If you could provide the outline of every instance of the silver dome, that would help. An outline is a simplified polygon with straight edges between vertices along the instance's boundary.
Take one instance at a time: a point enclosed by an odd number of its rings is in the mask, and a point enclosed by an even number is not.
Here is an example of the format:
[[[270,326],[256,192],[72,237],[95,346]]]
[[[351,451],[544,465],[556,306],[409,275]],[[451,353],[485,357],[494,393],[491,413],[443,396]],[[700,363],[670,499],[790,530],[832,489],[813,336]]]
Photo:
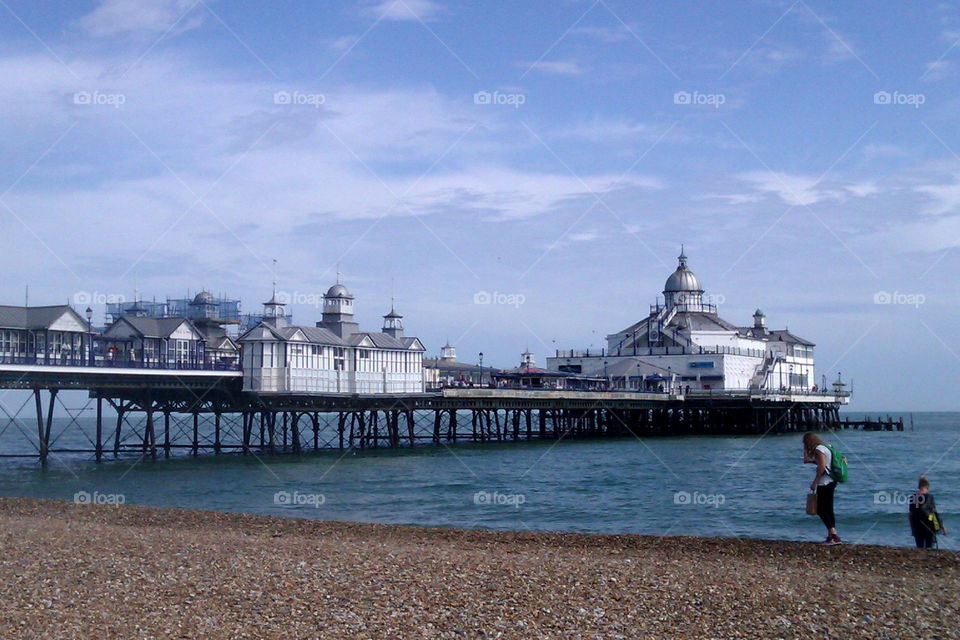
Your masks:
[[[330,287],[326,294],[326,297],[331,298],[348,298],[352,299],[353,297],[346,287],[338,283]]]
[[[667,278],[664,288],[664,293],[683,292],[703,292],[700,282],[696,275],[687,267],[687,257],[682,249],[678,258],[679,264],[676,270]]]
[[[197,293],[193,301],[193,305],[210,304],[214,304],[215,300],[214,296],[210,292],[202,291]]]

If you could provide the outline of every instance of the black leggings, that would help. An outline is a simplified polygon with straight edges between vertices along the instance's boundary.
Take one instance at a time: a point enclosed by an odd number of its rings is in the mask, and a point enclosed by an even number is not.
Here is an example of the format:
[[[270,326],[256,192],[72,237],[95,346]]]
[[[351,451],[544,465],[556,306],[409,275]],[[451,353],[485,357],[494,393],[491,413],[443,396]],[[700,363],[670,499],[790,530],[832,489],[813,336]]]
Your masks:
[[[817,513],[824,524],[828,529],[835,528],[836,522],[834,511],[834,495],[837,483],[833,480],[830,484],[817,486],[816,494],[817,496]]]

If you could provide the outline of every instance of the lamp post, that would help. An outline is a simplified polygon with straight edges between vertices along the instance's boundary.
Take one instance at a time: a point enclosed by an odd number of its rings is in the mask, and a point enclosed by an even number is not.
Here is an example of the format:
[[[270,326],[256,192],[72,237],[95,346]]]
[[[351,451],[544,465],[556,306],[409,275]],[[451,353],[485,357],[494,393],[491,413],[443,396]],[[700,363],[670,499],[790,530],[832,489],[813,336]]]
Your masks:
[[[793,377],[794,367],[791,363],[788,368],[789,373],[788,382],[788,389],[791,394],[793,390]]]
[[[89,363],[92,367],[95,362],[93,333],[92,320],[93,310],[88,306],[85,311],[88,324],[88,339]]]
[[[608,391],[609,390],[611,386],[607,368],[608,362],[609,361],[604,360],[604,375],[607,387]]]
[[[483,356],[484,356],[483,352],[479,352],[479,364],[480,370],[479,374],[480,380],[479,379],[480,385],[482,388],[483,386]]]

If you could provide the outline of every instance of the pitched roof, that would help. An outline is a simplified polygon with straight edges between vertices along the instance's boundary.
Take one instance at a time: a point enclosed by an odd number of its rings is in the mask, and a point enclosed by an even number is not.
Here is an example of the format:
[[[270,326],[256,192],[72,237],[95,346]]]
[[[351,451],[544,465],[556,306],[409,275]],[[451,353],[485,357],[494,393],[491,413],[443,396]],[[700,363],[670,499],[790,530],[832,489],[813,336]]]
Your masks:
[[[199,334],[199,332],[189,319],[185,318],[159,318],[127,316],[122,316],[117,322],[125,321],[144,337],[149,338],[167,338],[182,325],[185,323],[189,326],[191,330]]]
[[[351,334],[349,340],[351,345],[359,345],[366,337],[373,343],[375,347],[383,349],[400,349],[404,350],[408,347],[401,340],[385,333],[379,332],[362,332]]]
[[[774,330],[770,332],[771,336],[771,340],[783,341],[783,342],[799,344],[807,346],[814,346],[816,344],[791,333],[787,330]]]
[[[79,314],[68,305],[58,305],[27,307],[22,306],[0,305],[0,327],[16,329],[46,329],[65,313],[72,313],[85,324],[87,323]]]

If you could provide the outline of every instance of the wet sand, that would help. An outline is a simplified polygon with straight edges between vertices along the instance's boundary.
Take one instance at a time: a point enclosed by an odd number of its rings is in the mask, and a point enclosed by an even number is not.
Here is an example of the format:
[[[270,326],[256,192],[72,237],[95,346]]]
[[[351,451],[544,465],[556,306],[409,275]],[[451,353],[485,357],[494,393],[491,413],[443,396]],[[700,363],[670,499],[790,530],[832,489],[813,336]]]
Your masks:
[[[0,637],[7,638],[900,638],[960,638],[960,553],[850,545],[827,547],[804,543],[700,538],[492,532],[327,522],[132,506],[100,506],[0,497]]]

